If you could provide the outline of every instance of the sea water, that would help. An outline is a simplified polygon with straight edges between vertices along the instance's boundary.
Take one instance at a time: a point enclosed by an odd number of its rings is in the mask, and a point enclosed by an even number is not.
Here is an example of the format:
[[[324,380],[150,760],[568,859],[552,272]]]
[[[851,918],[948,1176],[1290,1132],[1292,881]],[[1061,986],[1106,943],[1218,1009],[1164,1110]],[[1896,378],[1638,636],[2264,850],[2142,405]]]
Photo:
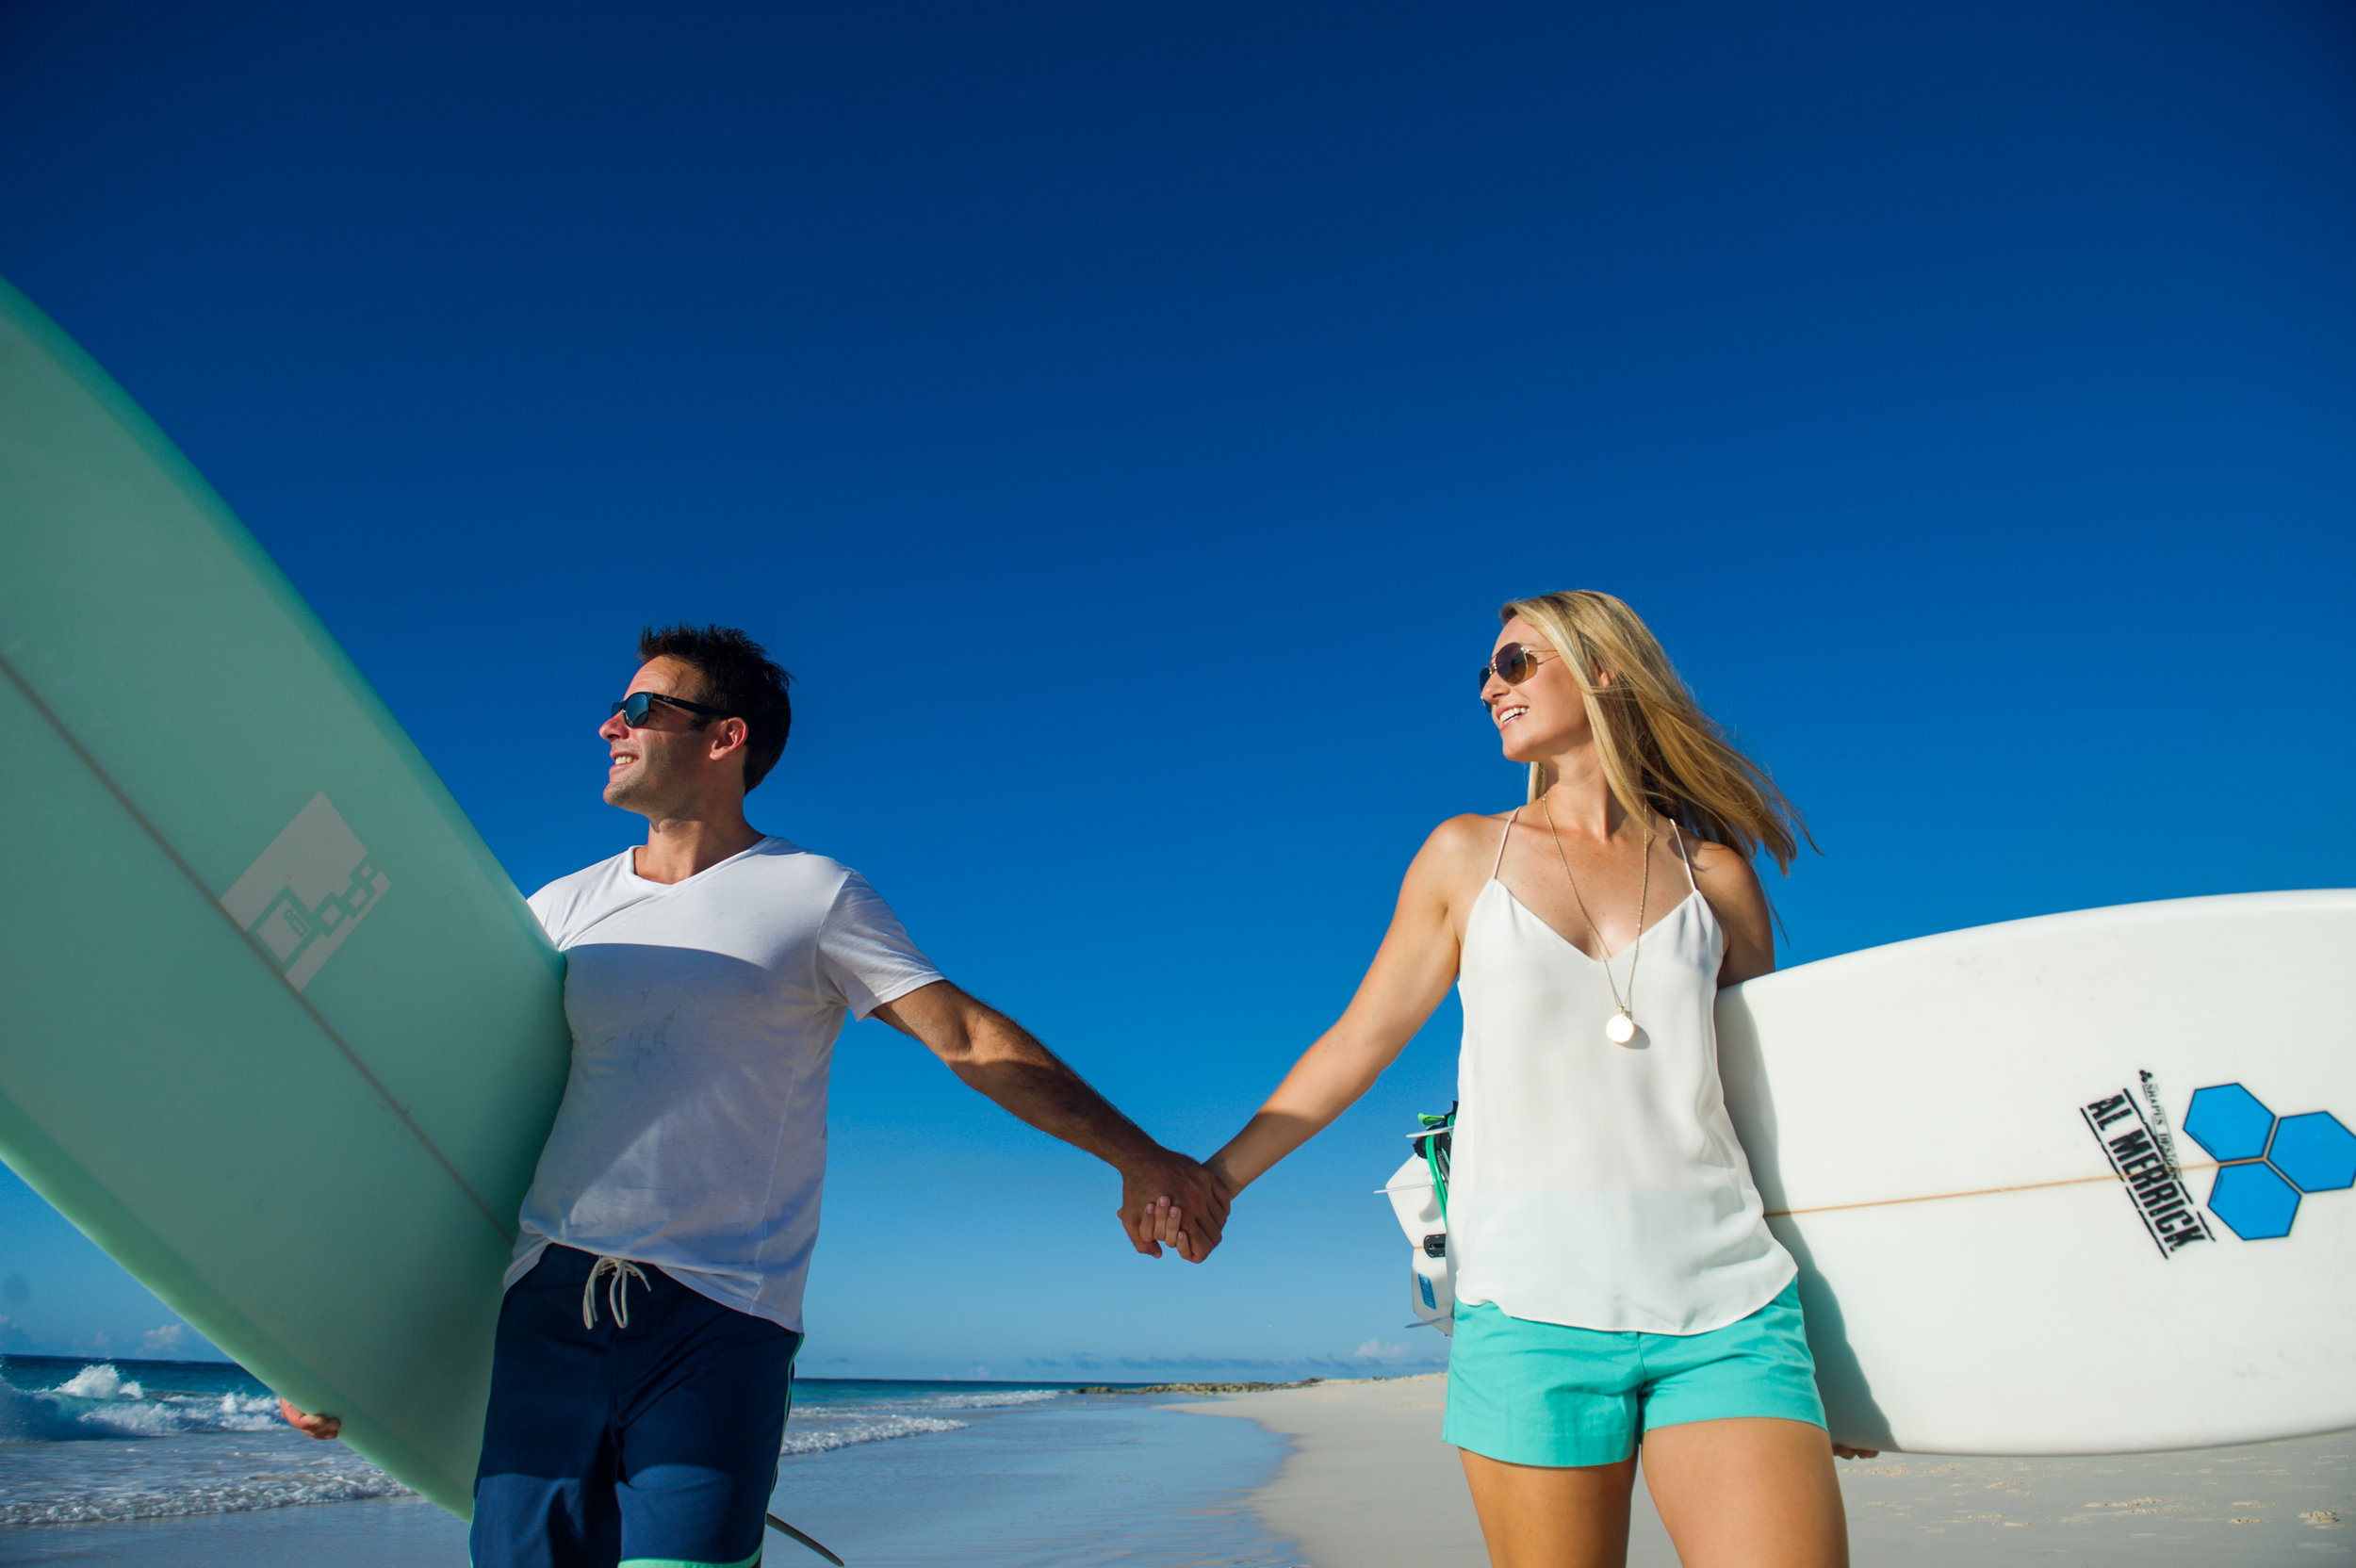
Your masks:
[[[1154,1396],[1078,1394],[1066,1384],[797,1380],[774,1508],[855,1563],[1242,1565],[1279,1568],[1297,1560],[1258,1524],[1242,1499],[1280,1463],[1285,1446],[1249,1423],[1184,1414]],[[10,1356],[0,1360],[0,1563],[58,1560],[164,1563],[314,1548],[345,1551],[386,1563],[463,1562],[465,1529],[340,1444],[313,1442],[285,1426],[267,1389],[229,1364]],[[777,1541],[768,1560],[818,1560]]]

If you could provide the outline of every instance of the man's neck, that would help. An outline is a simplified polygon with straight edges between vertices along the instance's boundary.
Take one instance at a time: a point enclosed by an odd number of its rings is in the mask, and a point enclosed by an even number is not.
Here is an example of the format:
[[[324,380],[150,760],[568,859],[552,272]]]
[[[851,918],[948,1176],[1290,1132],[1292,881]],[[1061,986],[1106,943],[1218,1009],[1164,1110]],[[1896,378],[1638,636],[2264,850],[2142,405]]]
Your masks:
[[[728,816],[652,820],[647,842],[633,851],[633,870],[642,879],[663,884],[677,884],[751,847],[763,837],[748,824],[740,810]]]

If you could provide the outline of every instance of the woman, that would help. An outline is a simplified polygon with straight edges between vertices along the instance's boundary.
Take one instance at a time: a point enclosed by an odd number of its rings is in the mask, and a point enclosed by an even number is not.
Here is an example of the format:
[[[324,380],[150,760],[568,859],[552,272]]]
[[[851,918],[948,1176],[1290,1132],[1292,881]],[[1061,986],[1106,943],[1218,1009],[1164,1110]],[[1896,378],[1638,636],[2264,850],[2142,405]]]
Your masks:
[[[1448,1210],[1458,1291],[1445,1436],[1457,1446],[1496,1568],[1578,1568],[1624,1562],[1638,1445],[1650,1492],[1687,1568],[1845,1565],[1845,1524],[1789,1255],[1773,1237],[1722,1100],[1712,1021],[1716,989],[1774,969],[1771,914],[1750,860],[1761,846],[1788,872],[1798,826],[1789,803],[1697,708],[1643,621],[1616,597],[1582,590],[1510,602],[1480,689],[1508,759],[1530,766],[1529,800],[1510,813],[1454,817],[1433,831],[1407,872],[1393,922],[1353,1002],[1209,1167],[1232,1196],[1332,1121],[1392,1062],[1456,981],[1465,1019]],[[1159,1236],[1196,1255],[1174,1207],[1160,1214]]]

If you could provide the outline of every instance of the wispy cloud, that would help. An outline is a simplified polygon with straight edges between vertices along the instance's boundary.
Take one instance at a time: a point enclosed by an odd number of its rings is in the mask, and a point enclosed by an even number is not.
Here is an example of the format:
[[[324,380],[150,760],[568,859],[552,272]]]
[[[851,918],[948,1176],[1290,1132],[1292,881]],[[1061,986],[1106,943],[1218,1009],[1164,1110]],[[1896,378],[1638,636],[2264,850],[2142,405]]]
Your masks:
[[[147,1331],[141,1337],[140,1349],[141,1355],[161,1359],[171,1359],[185,1348],[188,1335],[183,1325],[168,1324]]]

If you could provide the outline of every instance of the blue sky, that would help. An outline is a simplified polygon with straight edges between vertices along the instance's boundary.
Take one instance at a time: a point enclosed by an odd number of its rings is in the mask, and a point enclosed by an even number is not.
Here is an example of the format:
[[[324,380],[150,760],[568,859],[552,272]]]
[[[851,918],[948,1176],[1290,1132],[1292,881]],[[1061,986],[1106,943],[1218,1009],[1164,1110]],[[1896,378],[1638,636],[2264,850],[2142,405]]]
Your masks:
[[[622,847],[638,823],[600,805],[597,721],[627,678],[637,627],[679,616],[747,626],[797,675],[795,739],[753,819],[864,870],[954,979],[1015,1013],[1167,1142],[1207,1152],[1347,1000],[1420,837],[1442,817],[1517,797],[1471,694],[1502,597],[1574,585],[1618,592],[1650,618],[1696,690],[1807,810],[1824,852],[1775,885],[1794,961],[1989,921],[2151,898],[2356,883],[2356,851],[2329,824],[2355,762],[2356,24],[2337,3],[2176,4],[1002,7],[178,7],[20,0],[0,15],[0,268],[111,370],[218,487],[353,654],[526,890]],[[1416,1112],[1452,1098],[1452,1004],[1357,1111],[1244,1198],[1225,1250],[1203,1269],[1134,1258],[1112,1230],[1110,1175],[1003,1117],[878,1025],[844,1037],[807,1373],[1081,1378],[1416,1364],[1398,1234],[1374,1189]],[[171,1317],[12,1180],[0,1174],[0,1306],[17,1347],[124,1352]]]

